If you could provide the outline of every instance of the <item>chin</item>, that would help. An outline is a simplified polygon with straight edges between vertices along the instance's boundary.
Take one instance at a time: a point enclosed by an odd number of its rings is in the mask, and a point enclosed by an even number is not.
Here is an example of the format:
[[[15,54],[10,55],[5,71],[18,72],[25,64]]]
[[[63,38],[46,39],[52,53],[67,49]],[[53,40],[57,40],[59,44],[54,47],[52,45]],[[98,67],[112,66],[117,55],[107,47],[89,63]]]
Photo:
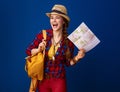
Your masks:
[[[51,28],[55,31],[60,30],[57,28]]]

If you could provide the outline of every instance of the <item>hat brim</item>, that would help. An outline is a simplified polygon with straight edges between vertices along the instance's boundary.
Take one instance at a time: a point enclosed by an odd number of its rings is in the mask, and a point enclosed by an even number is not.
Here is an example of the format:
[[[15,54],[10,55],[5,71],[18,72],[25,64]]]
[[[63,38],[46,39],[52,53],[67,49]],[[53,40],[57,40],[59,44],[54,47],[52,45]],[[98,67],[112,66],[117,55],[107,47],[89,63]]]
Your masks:
[[[52,14],[60,15],[61,16],[67,20],[69,23],[70,19],[67,15],[61,14],[55,12],[51,12],[51,13],[46,13],[46,14],[49,18],[51,15]]]

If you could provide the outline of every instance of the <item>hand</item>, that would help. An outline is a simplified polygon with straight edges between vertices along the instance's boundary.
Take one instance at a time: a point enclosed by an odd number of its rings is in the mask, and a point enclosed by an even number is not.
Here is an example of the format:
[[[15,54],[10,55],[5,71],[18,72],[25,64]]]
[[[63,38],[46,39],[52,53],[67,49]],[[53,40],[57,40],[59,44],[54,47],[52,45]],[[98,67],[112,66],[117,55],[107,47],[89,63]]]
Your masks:
[[[46,44],[45,40],[41,40],[43,41],[38,45],[38,48],[35,48],[31,50],[31,54],[34,55],[38,53],[38,52],[42,52],[44,49],[46,45]]]
[[[85,55],[85,50],[84,49],[80,49],[80,51],[78,51],[78,53],[76,57],[77,59],[78,60],[84,57]]]
[[[38,48],[35,48],[31,50],[31,54],[34,55],[35,55],[39,52]]]
[[[44,49],[46,45],[46,41],[43,39],[41,43],[40,43],[38,47],[38,51],[42,52]]]
[[[76,64],[79,60],[85,56],[85,50],[83,49],[79,49],[81,50],[77,52],[79,53],[74,57],[73,58],[70,63],[72,65]]]

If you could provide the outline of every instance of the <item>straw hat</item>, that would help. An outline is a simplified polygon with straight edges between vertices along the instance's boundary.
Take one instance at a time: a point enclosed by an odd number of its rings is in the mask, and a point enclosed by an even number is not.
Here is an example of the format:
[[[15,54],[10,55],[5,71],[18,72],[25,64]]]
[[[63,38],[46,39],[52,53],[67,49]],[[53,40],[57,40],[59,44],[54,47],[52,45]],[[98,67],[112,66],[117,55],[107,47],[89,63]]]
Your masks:
[[[61,16],[67,20],[69,23],[70,19],[67,14],[67,10],[65,6],[57,4],[58,5],[54,5],[51,12],[50,13],[46,13],[46,14],[49,18],[51,15],[52,14],[56,14]]]

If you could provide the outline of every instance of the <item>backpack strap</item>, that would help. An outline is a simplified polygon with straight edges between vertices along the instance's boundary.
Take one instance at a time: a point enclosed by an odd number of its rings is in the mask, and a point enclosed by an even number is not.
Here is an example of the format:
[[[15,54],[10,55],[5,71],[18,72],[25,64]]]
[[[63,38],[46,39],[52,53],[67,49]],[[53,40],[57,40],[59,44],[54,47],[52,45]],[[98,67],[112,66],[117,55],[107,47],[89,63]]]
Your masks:
[[[46,30],[42,30],[42,32],[44,40],[46,40],[47,36]]]
[[[46,42],[47,36],[47,34],[46,30],[42,30],[43,38]],[[45,53],[46,45],[43,51],[44,56],[45,54]]]

